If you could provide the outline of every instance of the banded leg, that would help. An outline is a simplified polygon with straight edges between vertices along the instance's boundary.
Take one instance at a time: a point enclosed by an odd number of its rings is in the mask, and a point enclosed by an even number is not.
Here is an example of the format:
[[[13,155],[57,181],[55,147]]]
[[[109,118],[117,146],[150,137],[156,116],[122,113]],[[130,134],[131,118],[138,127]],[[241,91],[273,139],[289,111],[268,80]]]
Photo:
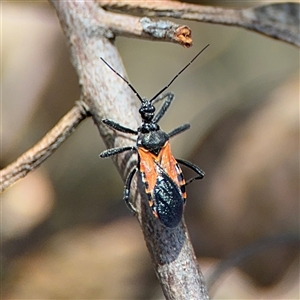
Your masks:
[[[186,123],[187,124],[184,124],[176,128],[169,133],[168,134],[169,138],[170,138],[180,133],[189,129],[190,128],[190,124]]]
[[[186,181],[185,185],[187,185],[191,183],[196,180],[202,179],[203,178],[205,174],[203,170],[202,170],[197,166],[188,161],[180,159],[176,159],[178,163],[183,165],[191,169],[196,173],[199,175],[197,176],[192,178]]]
[[[162,95],[156,98],[152,103],[153,104],[164,99],[165,98],[167,98],[156,115],[154,116],[153,121],[154,123],[158,123],[159,121],[163,116],[169,107],[174,97],[174,95],[172,92],[168,92],[168,93]]]
[[[104,158],[106,158],[123,152],[128,151],[135,151],[136,149],[136,147],[134,146],[125,146],[127,147],[111,148],[106,150],[101,153],[100,153],[99,157]]]
[[[123,126],[111,120],[107,119],[103,119],[102,122],[109,127],[117,131],[119,131],[125,133],[136,135],[138,134],[138,132],[134,130]]]
[[[125,202],[127,206],[131,211],[135,213],[137,212],[136,210],[130,201],[130,192],[131,184],[133,177],[137,170],[137,169],[135,166],[130,172],[126,179],[125,183],[123,199]]]

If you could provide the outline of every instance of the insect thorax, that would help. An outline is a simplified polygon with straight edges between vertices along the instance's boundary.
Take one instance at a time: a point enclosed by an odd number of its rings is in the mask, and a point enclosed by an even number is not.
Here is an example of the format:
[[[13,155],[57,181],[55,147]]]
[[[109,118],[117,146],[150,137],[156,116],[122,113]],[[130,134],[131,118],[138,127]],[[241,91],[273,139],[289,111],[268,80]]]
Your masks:
[[[160,152],[162,148],[169,139],[169,137],[165,132],[160,130],[155,130],[157,131],[150,131],[146,133],[139,133],[137,140],[137,145],[138,147],[142,147],[154,154],[156,155]]]

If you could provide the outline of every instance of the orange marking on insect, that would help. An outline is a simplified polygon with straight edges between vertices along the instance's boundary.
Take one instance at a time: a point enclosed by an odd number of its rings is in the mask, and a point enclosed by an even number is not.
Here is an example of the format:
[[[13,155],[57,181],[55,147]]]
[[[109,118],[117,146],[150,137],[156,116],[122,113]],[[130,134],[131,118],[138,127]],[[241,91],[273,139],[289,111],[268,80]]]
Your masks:
[[[140,172],[144,173],[145,179],[148,183],[148,189],[146,189],[146,192],[152,192],[155,186],[158,172],[157,171],[157,163],[179,188],[180,187],[185,184],[185,180],[183,179],[179,181],[178,177],[182,172],[176,160],[172,154],[170,144],[168,140],[160,151],[157,156],[149,151],[141,147],[138,148],[138,153],[140,157]],[[186,199],[186,193],[183,193],[183,198]]]
[[[152,212],[155,218],[158,218],[158,215],[156,211],[154,210],[152,210]]]

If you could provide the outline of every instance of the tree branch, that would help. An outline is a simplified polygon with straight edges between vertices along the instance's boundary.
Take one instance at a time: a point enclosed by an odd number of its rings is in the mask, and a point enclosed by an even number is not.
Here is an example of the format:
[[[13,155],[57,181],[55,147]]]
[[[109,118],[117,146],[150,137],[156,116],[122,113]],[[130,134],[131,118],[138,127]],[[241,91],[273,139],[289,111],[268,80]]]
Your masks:
[[[25,177],[28,173],[36,168],[50,156],[71,134],[80,123],[87,116],[87,112],[85,108],[83,103],[78,102],[58,123],[55,127],[44,136],[42,140],[38,142],[35,146],[23,154],[14,162],[9,165],[5,168],[0,171],[0,191],[2,192],[9,187],[19,179]]]
[[[300,33],[299,29],[300,3],[277,3],[250,8],[242,9],[231,9],[218,7],[198,5],[166,0],[158,1],[104,0],[98,0],[99,5],[108,10],[154,17],[169,17],[210,23],[227,25],[245,28],[265,35],[300,47]]]
[[[51,0],[54,6],[69,44],[73,65],[77,71],[82,89],[82,98],[88,107],[94,122],[108,147],[118,147],[131,145],[129,140],[111,130],[100,121],[104,118],[108,118],[120,123],[126,127],[137,128],[140,122],[137,103],[135,96],[125,83],[105,66],[99,58],[101,56],[121,74],[125,73],[116,49],[112,43],[113,38],[110,24],[114,23],[120,16],[102,10],[95,1],[63,1]],[[131,184],[133,200],[137,209],[137,216],[143,231],[149,251],[164,293],[167,299],[208,299],[204,279],[198,266],[190,240],[183,220],[177,228],[171,229],[162,226],[158,220],[154,218],[148,203],[140,177],[136,176]],[[137,162],[136,155],[129,152],[119,154],[114,161],[123,179]],[[122,27],[126,29],[127,23],[123,15]],[[167,40],[162,34],[161,39]]]

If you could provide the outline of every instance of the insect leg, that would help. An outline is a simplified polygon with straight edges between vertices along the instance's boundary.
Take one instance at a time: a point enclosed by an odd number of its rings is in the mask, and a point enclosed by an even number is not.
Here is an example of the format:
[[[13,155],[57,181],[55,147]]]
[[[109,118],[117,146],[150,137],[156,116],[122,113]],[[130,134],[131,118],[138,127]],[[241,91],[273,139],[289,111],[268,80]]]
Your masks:
[[[190,124],[184,124],[176,128],[169,133],[168,134],[169,138],[170,138],[184,131],[189,129],[190,128]]]
[[[153,119],[153,123],[158,123],[158,122],[163,116],[169,107],[174,97],[174,94],[172,92],[168,92],[168,93],[162,95],[156,98],[152,103],[153,105],[156,101],[157,102],[164,99],[165,98],[167,98],[158,112]]]
[[[198,180],[203,178],[205,174],[199,167],[193,164],[192,163],[185,160],[180,159],[176,159],[178,163],[183,165],[191,169],[196,173],[199,175],[197,176],[192,178],[186,181],[185,185],[187,185],[191,183],[195,180]]]
[[[126,179],[125,183],[123,199],[125,202],[127,206],[132,212],[136,212],[136,210],[130,201],[130,188],[132,180],[133,177],[137,169],[135,166],[130,172]]]
[[[138,132],[134,130],[123,126],[111,120],[107,119],[103,119],[102,122],[109,127],[117,131],[119,131],[125,133],[137,135],[138,133]]]
[[[172,101],[174,97],[174,93],[172,92],[168,92],[166,93],[165,93],[157,97],[151,101],[151,105],[152,103],[153,105],[162,100],[168,97],[169,97],[173,98],[169,101],[171,102]]]
[[[106,150],[99,154],[101,155],[98,155],[102,158],[106,158],[123,152],[128,151],[134,151],[136,150],[135,146],[127,146],[125,147],[113,148]]]

